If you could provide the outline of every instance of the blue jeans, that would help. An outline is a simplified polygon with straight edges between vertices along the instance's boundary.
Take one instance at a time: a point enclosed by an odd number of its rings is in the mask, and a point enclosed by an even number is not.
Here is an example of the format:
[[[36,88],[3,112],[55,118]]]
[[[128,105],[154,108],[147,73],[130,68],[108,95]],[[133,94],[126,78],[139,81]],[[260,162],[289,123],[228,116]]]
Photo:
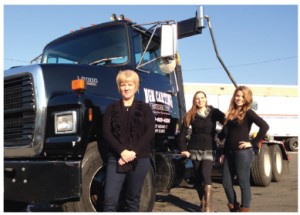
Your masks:
[[[138,158],[138,162],[136,166],[135,170],[127,173],[119,173],[116,171],[117,165],[117,159],[110,157],[107,162],[107,166],[106,177],[104,192],[104,212],[116,212],[119,200],[119,198],[124,182],[126,183],[125,186],[126,193],[125,194],[125,199],[128,212],[138,212],[139,208],[141,192],[145,177],[151,165],[150,162],[150,158]]]
[[[222,183],[229,203],[233,204],[237,202],[236,192],[233,187],[233,179],[235,175],[237,175],[238,183],[240,187],[241,193],[241,207],[250,208],[251,200],[250,177],[250,171],[254,157],[254,152],[252,148],[248,149],[242,150],[233,150],[226,154],[225,157],[223,167],[223,176]]]

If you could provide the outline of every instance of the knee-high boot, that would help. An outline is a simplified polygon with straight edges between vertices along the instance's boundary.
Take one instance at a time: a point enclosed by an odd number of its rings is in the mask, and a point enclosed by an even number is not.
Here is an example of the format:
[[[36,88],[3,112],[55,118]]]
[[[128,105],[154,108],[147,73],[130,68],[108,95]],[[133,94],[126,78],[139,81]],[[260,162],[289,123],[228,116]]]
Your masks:
[[[213,193],[212,189],[212,185],[205,185],[204,188],[204,212],[213,212],[213,206],[212,197]]]

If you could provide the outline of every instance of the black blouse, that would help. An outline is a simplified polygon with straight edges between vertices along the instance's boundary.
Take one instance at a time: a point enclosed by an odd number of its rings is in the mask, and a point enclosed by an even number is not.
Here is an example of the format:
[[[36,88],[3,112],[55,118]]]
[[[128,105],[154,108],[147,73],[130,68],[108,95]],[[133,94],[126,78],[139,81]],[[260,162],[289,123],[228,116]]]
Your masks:
[[[230,150],[239,150],[239,142],[242,141],[249,142],[250,140],[249,134],[251,129],[252,124],[255,123],[259,128],[259,130],[255,138],[251,140],[251,144],[256,148],[258,144],[265,136],[269,128],[269,125],[251,109],[249,109],[246,113],[246,115],[240,125],[237,120],[238,119],[230,120],[229,120],[223,128],[222,134],[220,135],[221,139],[226,138],[223,153],[225,154]]]
[[[188,127],[186,127],[184,123],[182,124],[180,133],[179,138],[179,142],[178,144],[181,151],[190,150],[215,150],[216,148],[215,138],[216,130],[216,123],[217,121],[221,123],[222,125],[224,122],[225,116],[223,112],[222,112],[218,109],[211,106],[209,106],[210,110],[209,114],[205,117],[199,116],[201,115],[196,114],[195,119],[191,122],[192,132],[187,145],[186,141],[186,137],[188,133]]]
[[[115,102],[109,106],[107,108],[103,118],[103,134],[104,140],[108,147],[109,153],[119,157],[122,151],[126,149],[135,151],[138,158],[139,157],[149,157],[151,150],[151,143],[154,137],[155,131],[155,125],[154,116],[151,107],[147,104],[140,101],[134,100],[133,105],[127,110],[124,106],[122,100],[118,100],[120,101]]]

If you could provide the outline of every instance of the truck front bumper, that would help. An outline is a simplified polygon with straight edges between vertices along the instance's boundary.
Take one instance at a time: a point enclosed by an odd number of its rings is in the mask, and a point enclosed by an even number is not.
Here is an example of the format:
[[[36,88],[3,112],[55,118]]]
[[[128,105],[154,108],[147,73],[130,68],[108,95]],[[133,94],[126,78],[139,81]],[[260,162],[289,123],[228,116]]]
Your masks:
[[[57,201],[62,201],[68,199],[72,199],[80,197],[81,193],[81,161],[64,161],[24,160],[4,160],[4,199],[9,200],[32,203],[45,203]]]

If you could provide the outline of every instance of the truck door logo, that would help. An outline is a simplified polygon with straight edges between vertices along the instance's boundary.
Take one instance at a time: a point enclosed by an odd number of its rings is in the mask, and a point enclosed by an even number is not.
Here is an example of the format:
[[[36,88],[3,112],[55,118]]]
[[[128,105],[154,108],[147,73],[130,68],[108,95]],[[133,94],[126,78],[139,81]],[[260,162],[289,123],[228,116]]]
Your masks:
[[[167,105],[172,108],[173,108],[173,103],[172,96],[169,94],[163,92],[157,91],[150,89],[144,88],[145,98],[145,102],[148,103],[162,103]]]
[[[173,103],[172,96],[169,94],[162,92],[150,89],[144,88],[145,98],[145,102],[149,104],[150,105],[155,116],[155,133],[164,134],[167,130],[171,122],[170,113],[170,109],[173,108]]]

